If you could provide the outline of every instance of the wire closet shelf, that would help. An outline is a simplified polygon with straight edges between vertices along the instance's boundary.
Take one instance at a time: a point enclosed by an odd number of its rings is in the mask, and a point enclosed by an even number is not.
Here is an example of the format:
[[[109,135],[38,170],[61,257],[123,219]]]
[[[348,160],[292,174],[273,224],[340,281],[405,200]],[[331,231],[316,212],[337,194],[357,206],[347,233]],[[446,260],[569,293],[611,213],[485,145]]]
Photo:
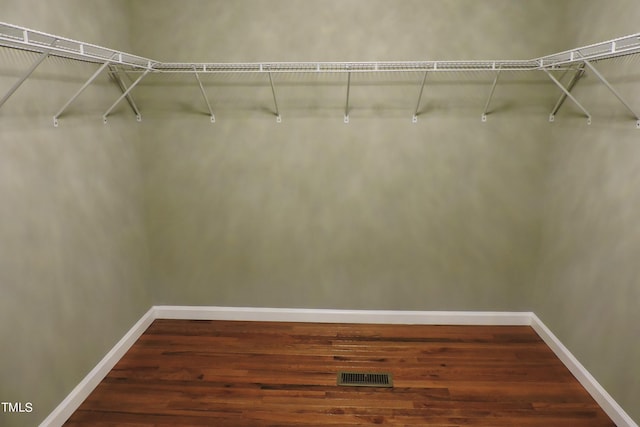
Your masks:
[[[215,118],[207,95],[199,74],[216,73],[225,74],[258,73],[268,74],[278,123],[282,120],[277,106],[276,89],[271,75],[278,73],[342,73],[350,75],[347,81],[347,104],[345,108],[345,122],[348,123],[348,98],[351,73],[425,73],[437,72],[446,73],[491,72],[495,75],[481,120],[486,121],[487,111],[501,72],[537,71],[544,72],[561,91],[562,95],[549,117],[551,122],[567,97],[580,109],[591,124],[591,115],[581,103],[572,95],[571,90],[586,70],[590,71],[610,90],[635,118],[636,127],[640,129],[640,117],[616,89],[598,71],[592,63],[605,60],[640,54],[640,33],[630,35],[528,60],[473,60],[453,61],[441,60],[348,62],[269,62],[251,63],[163,62],[121,51],[100,46],[7,23],[0,22],[0,47],[23,50],[41,54],[38,59],[0,100],[0,108],[17,89],[47,57],[51,56],[98,64],[99,68],[58,112],[54,117],[54,125],[58,126],[58,119],[72,102],[107,68],[122,91],[122,95],[103,115],[104,121],[119,102],[126,98],[136,114],[137,119],[141,121],[141,115],[131,97],[132,89],[150,73],[191,74],[195,76],[207,105],[213,122]],[[117,75],[120,69],[140,72],[139,77],[127,87]],[[550,72],[560,71],[574,72],[574,76],[567,85],[562,83]],[[419,94],[418,105],[426,82],[423,78]],[[417,108],[413,116],[413,122],[417,122]]]

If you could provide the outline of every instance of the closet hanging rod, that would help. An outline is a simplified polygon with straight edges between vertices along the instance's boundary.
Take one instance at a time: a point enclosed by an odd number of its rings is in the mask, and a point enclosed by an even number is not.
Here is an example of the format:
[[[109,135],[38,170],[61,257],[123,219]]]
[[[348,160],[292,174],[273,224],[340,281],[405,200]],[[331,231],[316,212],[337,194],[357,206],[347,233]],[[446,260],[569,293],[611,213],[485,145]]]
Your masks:
[[[595,61],[631,55],[640,53],[640,33],[633,34],[606,41],[601,42],[568,50],[534,59],[540,68],[545,68],[570,64],[581,64],[584,60]]]
[[[106,62],[129,66],[140,69],[150,69],[157,61],[120,51],[59,36],[46,33],[11,24],[0,22],[0,46],[40,53],[48,51],[49,56],[54,56],[86,62],[102,64]]]
[[[161,63],[156,65],[155,69],[160,72],[171,73],[191,73],[196,66],[197,71],[203,73],[376,73],[399,72],[458,72],[481,71],[495,71],[499,69],[514,71],[526,71],[537,70],[540,66],[534,61],[520,61],[481,60],[477,61],[383,61],[361,62],[285,62],[251,63]]]
[[[640,54],[640,33],[630,35],[561,52],[529,60],[404,61],[360,62],[273,62],[251,63],[198,63],[162,62],[112,49],[34,30],[0,21],[0,46],[42,53],[48,51],[49,56],[57,56],[82,61],[102,64],[108,62],[117,65],[129,66],[140,71],[148,70],[154,73],[234,73],[295,73],[410,72],[433,72],[504,71],[525,71],[561,69],[582,63],[584,60],[595,61],[636,54]]]

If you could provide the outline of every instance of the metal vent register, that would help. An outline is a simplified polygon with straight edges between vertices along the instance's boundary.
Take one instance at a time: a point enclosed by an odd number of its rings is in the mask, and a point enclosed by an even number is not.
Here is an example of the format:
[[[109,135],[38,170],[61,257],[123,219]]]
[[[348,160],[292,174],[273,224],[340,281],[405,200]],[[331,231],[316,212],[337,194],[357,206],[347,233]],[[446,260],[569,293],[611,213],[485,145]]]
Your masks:
[[[337,378],[337,386],[349,386],[372,387],[393,387],[392,375],[388,373],[360,372],[339,372]]]

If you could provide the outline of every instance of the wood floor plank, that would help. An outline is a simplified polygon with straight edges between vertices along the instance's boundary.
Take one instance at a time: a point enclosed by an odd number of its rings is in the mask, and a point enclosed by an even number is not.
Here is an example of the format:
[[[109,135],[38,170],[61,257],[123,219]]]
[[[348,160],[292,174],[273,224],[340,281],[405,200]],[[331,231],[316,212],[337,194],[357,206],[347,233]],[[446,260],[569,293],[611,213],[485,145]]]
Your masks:
[[[234,426],[351,425],[374,424],[453,427],[458,426],[562,426],[610,427],[615,425],[532,329],[525,326],[448,326],[327,324],[266,322],[156,320],[65,424],[69,426],[204,426]],[[335,378],[339,370],[390,372],[394,379],[394,388],[337,387]]]

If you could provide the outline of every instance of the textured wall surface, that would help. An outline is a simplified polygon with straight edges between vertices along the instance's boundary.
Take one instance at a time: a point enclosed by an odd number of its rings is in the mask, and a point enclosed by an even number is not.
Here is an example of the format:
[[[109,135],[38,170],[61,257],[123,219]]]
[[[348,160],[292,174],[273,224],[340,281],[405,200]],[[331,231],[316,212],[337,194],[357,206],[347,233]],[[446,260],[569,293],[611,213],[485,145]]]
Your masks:
[[[270,117],[261,121],[211,124],[202,118],[173,121],[171,126],[149,129],[148,164],[150,224],[156,302],[164,304],[207,304],[211,305],[381,309],[463,309],[510,310],[521,304],[520,292],[533,273],[538,228],[536,204],[539,188],[540,160],[545,144],[535,136],[534,127],[514,119],[509,125],[529,130],[521,134],[497,124],[483,127],[479,119],[441,118],[437,124],[412,125],[409,118],[354,121],[347,126],[338,118],[321,120],[295,118],[279,125]]]
[[[130,3],[137,24],[131,28],[137,54],[164,61],[209,61],[213,62],[256,61],[345,61],[447,59],[528,59],[555,52],[558,44],[557,37],[563,23],[565,6],[548,0],[488,0],[481,2],[470,0],[406,0],[399,2],[380,0],[326,0],[322,1],[284,0],[265,2],[250,0],[235,1],[231,7],[227,1],[191,0],[177,7],[171,0],[137,0]]]
[[[594,117],[592,126],[586,126],[576,107],[567,102],[552,128],[553,143],[549,152],[550,164],[543,206],[544,223],[541,247],[541,261],[537,285],[531,289],[533,309],[606,389],[635,420],[640,420],[640,370],[637,365],[640,355],[640,265],[637,258],[640,253],[640,229],[638,225],[638,210],[640,206],[640,131],[636,129],[633,117],[591,72],[575,87],[574,94],[591,112]],[[580,11],[580,20],[573,21],[568,44],[582,45],[637,32],[640,15],[635,1],[602,2],[598,1],[575,1],[569,5],[571,10]],[[635,58],[594,65],[626,99],[640,113],[640,60]]]
[[[327,78],[273,76],[283,121],[279,125],[267,76],[202,77],[218,121],[211,124],[194,78],[149,76],[133,94],[145,118],[138,124],[125,103],[116,108],[106,127],[100,116],[120,93],[104,75],[85,92],[54,129],[50,118],[96,68],[48,59],[0,111],[0,338],[7,353],[0,368],[0,400],[34,402],[32,415],[0,415],[0,425],[32,425],[43,419],[153,303],[164,304],[419,310],[534,310],[634,418],[640,418],[637,362],[640,358],[637,308],[640,238],[633,223],[639,199],[638,132],[625,110],[589,72],[574,91],[595,117],[591,127],[568,100],[552,125],[546,119],[559,93],[545,78],[530,74],[511,82],[505,75],[495,94],[487,124],[479,120],[494,75],[428,75],[416,125],[411,123],[422,76],[409,73],[385,85],[362,75],[352,76],[350,124],[344,124],[346,75]],[[344,61],[442,59],[525,59],[638,31],[633,1],[533,0],[423,0],[223,1],[113,0],[43,2],[0,0],[4,21],[169,61]],[[637,62],[623,60],[599,67],[634,105],[640,85]],[[10,86],[37,56],[0,49],[0,94]]]
[[[554,103],[552,87],[534,80],[531,86],[509,83],[496,93],[495,114],[483,125],[480,118],[494,75],[467,76],[461,85],[451,76],[428,76],[419,123],[411,124],[422,74],[406,76],[404,84],[383,87],[358,74],[352,79],[350,124],[343,124],[347,76],[333,76],[328,83],[314,86],[285,75],[274,76],[283,123],[274,122],[272,95],[266,75],[217,80],[203,76],[218,121],[210,124],[193,79],[150,77],[137,93],[144,112],[146,190],[156,303],[296,307],[513,310],[525,307],[521,290],[530,285],[535,271],[540,221],[538,208],[548,140],[547,108]],[[553,35],[561,23],[545,17],[553,1],[529,1],[526,8],[513,1],[492,1],[490,8],[471,1],[412,1],[390,4],[383,1],[267,2],[240,0],[231,7],[224,1],[192,1],[177,9],[168,2],[133,2],[133,12],[139,23],[132,29],[135,50],[144,56],[185,60],[270,61],[518,58],[553,52]]]
[[[48,58],[35,73],[7,102],[0,111],[0,338],[3,347],[0,368],[0,400],[4,402],[32,402],[33,412],[25,414],[0,413],[0,426],[34,426],[44,419],[148,309],[151,303],[147,287],[148,250],[145,236],[137,129],[115,117],[108,127],[103,125],[99,115],[118,97],[118,91],[104,79],[86,91],[63,117],[59,129],[52,126],[52,116],[95,70],[95,66],[82,66]],[[22,2],[1,0],[2,19],[12,23],[88,41],[127,48],[129,44],[127,2],[95,1]],[[4,49],[0,51],[0,93],[4,93],[38,56]]]

